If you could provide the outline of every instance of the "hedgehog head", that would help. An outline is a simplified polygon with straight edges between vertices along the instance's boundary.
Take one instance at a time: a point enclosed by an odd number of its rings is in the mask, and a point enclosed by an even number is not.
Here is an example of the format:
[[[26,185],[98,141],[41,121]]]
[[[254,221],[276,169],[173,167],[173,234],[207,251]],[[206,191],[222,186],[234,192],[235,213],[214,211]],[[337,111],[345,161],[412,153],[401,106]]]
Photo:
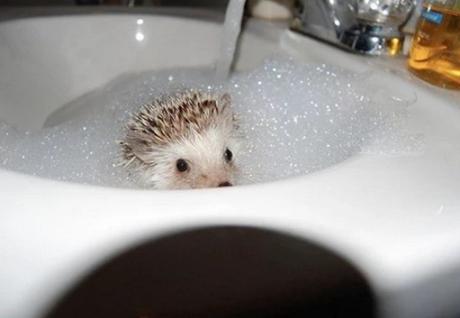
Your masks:
[[[134,116],[128,124],[125,139],[121,142],[124,165],[133,167],[139,180],[143,185],[161,189],[180,189],[228,186],[233,184],[236,170],[236,160],[238,149],[238,142],[235,136],[236,122],[230,107],[231,102],[229,94],[215,96],[199,92],[189,91],[171,97],[167,97],[144,106],[138,114]]]

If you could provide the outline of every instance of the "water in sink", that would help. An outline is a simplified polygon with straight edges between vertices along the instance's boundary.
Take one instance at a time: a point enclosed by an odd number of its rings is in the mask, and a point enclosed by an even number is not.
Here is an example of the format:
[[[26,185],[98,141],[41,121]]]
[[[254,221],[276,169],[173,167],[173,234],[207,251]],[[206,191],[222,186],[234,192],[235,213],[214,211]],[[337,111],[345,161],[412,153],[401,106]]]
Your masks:
[[[116,140],[120,139],[123,126],[131,113],[137,111],[140,106],[163,94],[170,93],[186,88],[200,89],[206,91],[228,92],[232,95],[234,110],[240,119],[243,148],[238,159],[241,172],[238,184],[270,181],[305,174],[322,169],[342,161],[373,144],[373,149],[385,149],[388,153],[401,151],[401,139],[408,137],[400,133],[400,125],[406,117],[406,105],[402,102],[394,102],[360,93],[362,77],[323,65],[300,65],[290,59],[271,59],[250,73],[232,75],[227,81],[216,84],[214,71],[207,69],[169,70],[126,75],[112,82],[103,88],[86,95],[63,108],[62,114],[48,120],[49,127],[37,132],[17,131],[5,124],[0,124],[0,167],[53,179],[112,186],[132,186],[133,182],[122,167],[117,166],[119,150]],[[415,143],[406,143],[405,151],[417,148]]]

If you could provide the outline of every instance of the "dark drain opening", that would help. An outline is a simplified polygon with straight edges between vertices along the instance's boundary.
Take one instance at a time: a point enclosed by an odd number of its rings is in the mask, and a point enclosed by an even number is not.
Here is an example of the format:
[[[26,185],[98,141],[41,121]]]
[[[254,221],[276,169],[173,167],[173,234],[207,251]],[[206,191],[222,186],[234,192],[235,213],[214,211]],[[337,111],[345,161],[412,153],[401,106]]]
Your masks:
[[[131,249],[107,262],[89,275],[67,294],[44,318],[124,318],[233,317],[374,317],[376,304],[372,291],[363,276],[350,263],[333,253],[317,245],[295,237],[261,229],[242,227],[216,227],[188,231],[151,241]]]

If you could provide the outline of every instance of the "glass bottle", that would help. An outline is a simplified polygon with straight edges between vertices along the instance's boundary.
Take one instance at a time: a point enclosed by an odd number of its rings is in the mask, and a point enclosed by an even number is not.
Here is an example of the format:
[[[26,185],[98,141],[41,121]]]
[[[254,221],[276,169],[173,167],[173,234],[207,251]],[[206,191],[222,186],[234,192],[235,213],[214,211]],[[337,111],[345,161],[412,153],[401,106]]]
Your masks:
[[[412,45],[408,64],[409,70],[421,78],[435,85],[447,88],[456,89],[460,89],[460,0],[424,0],[422,13],[417,26]]]

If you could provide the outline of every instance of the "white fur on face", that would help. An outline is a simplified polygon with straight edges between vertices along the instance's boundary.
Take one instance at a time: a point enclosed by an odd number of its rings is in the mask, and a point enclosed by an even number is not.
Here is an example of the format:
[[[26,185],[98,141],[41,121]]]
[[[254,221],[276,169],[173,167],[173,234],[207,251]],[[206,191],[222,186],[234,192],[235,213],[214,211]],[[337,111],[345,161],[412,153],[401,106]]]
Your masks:
[[[227,183],[234,184],[234,177],[236,170],[236,160],[238,152],[238,143],[232,134],[233,123],[230,119],[219,123],[200,133],[192,132],[191,135],[176,142],[154,150],[149,155],[149,161],[156,163],[145,171],[142,178],[145,184],[153,186],[158,189],[180,189],[197,188],[216,187],[223,183]],[[185,160],[188,165],[188,170],[183,172],[177,170],[176,164],[179,159]],[[233,154],[231,162],[227,162],[225,158],[225,152],[228,148]]]

